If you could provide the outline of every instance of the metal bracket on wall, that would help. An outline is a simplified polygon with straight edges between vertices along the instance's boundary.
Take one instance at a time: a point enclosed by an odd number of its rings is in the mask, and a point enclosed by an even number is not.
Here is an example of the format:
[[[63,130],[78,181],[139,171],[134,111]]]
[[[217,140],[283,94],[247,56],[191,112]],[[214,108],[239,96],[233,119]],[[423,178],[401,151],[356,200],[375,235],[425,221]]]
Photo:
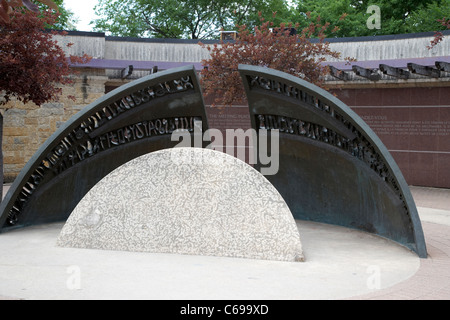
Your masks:
[[[129,65],[129,66],[121,70],[121,78],[124,79],[125,79],[131,76],[133,72],[133,65]]]
[[[380,64],[379,69],[380,67],[380,71],[387,75],[397,78],[402,79],[408,79],[410,76],[410,72],[406,70],[399,68],[394,67],[384,64]]]
[[[442,75],[441,74],[440,70],[437,69],[432,67],[420,65],[413,63],[408,63],[407,65],[409,70],[413,73],[416,74],[425,75],[423,76],[438,78]]]
[[[352,66],[353,73],[354,71],[356,75],[366,78],[372,81],[377,81],[381,79],[381,76],[376,69],[371,69],[363,68],[359,66],[355,65]]]

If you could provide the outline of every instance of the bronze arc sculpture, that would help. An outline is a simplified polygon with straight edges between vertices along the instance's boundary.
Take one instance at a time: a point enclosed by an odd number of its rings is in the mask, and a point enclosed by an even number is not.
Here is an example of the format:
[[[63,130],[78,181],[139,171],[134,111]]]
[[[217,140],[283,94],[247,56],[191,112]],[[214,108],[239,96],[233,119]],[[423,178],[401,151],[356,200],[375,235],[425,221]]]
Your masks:
[[[276,174],[265,176],[283,196],[295,219],[316,221],[353,228],[373,233],[400,243],[425,258],[427,253],[421,224],[413,198],[400,170],[385,146],[368,125],[346,105],[328,92],[310,83],[282,72],[260,67],[240,65],[239,68],[248,98],[252,128],[279,131],[279,168]],[[42,145],[17,177],[0,206],[0,232],[26,226],[57,221],[65,221],[86,193],[106,175],[126,162],[148,153],[174,147],[178,142],[171,139],[172,132],[181,129],[195,135],[195,127],[199,125],[202,136],[209,128],[199,82],[193,65],[171,69],[136,80],[113,91],[84,108],[61,127]],[[260,170],[265,166],[260,161],[255,167]]]
[[[408,186],[399,168],[387,149],[378,137],[362,119],[346,105],[330,93],[308,82],[289,74],[263,67],[240,65],[239,68],[248,99],[252,127],[257,131],[262,129],[279,132],[279,169],[277,174],[265,176],[278,190],[285,200],[296,219],[314,221],[343,226],[370,232],[397,242],[415,252],[422,258],[428,257],[422,228],[417,209]],[[257,168],[264,168],[264,163],[258,160]]]
[[[94,185],[109,173],[121,165],[142,155],[155,151],[172,147],[179,142],[171,140],[172,131],[183,130],[194,136],[194,126],[201,124],[201,132],[206,132],[208,126],[202,94],[194,67],[187,66],[172,69],[150,75],[129,83],[118,88],[92,103],[76,114],[53,134],[39,149],[22,170],[12,185],[0,207],[0,231],[31,225],[59,221],[65,221],[82,198]]]

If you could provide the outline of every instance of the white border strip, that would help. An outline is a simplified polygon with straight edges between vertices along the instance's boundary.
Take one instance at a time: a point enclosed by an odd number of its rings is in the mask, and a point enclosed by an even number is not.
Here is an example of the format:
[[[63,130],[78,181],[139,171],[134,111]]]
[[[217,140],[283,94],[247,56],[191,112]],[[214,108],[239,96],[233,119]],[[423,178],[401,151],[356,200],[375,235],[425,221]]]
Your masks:
[[[348,106],[351,108],[387,108],[385,109],[392,108],[450,108],[450,105],[427,105],[423,106],[419,105],[413,105],[411,106]]]
[[[413,150],[389,150],[389,152],[396,152],[413,153],[423,153],[440,154],[450,154],[450,150],[449,152],[445,151],[431,151]]]

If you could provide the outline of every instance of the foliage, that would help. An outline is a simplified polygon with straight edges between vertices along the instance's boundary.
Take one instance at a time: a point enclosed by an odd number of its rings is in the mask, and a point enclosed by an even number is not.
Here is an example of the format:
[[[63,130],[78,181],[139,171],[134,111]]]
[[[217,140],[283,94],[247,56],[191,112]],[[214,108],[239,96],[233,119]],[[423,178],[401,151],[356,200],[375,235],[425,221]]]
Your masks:
[[[337,37],[349,37],[407,33],[415,32],[434,31],[441,27],[436,20],[450,15],[450,0],[294,0],[290,1],[284,0],[245,0],[239,1],[227,0],[209,1],[203,0],[167,1],[147,0],[100,0],[95,11],[102,17],[95,21],[95,29],[119,36],[179,38],[203,39],[217,37],[217,31],[221,29],[237,31],[236,25],[246,25],[251,29],[259,24],[259,12],[267,19],[271,18],[272,12],[278,12],[273,21],[277,26],[281,23],[296,22],[303,28],[308,26],[309,22],[306,13],[310,12],[313,19],[320,17],[322,21],[328,22],[340,28],[333,36]],[[366,11],[370,5],[376,5],[380,7],[381,13],[381,29],[368,29],[366,22],[373,14]],[[342,14],[346,14],[346,19],[340,20]]]
[[[439,31],[438,30],[435,34],[434,38],[431,41],[429,46],[426,47],[430,50],[440,43],[442,40],[443,42],[444,37],[443,33]],[[450,29],[450,19],[444,18],[436,20],[446,29]]]
[[[443,26],[440,21],[444,17],[450,18],[450,0],[442,0],[430,3],[425,7],[421,10],[416,11],[412,12],[408,21],[408,29],[412,32],[435,31],[439,31],[443,30]]]
[[[38,105],[58,98],[62,91],[57,85],[71,84],[69,76],[71,72],[70,63],[86,63],[90,58],[86,55],[81,57],[73,56],[67,58],[64,51],[53,38],[54,32],[43,32],[45,24],[52,25],[55,21],[56,15],[48,11],[41,13],[30,11],[23,12],[19,9],[14,9],[10,14],[9,23],[0,19],[0,92],[3,91],[3,96],[0,104],[5,104],[13,97],[25,103],[31,101]]]
[[[72,12],[64,7],[64,0],[52,0],[57,7],[56,14],[57,14],[54,25],[49,26],[45,27],[49,29],[60,30],[74,30],[76,29],[75,25],[76,21]],[[41,12],[51,9],[47,4],[41,3],[37,0],[33,0],[38,4],[39,10]]]
[[[333,1],[325,0],[295,0],[297,14],[295,21],[303,25],[307,24],[306,12],[311,11],[313,18],[320,16],[323,20],[331,23],[339,27],[339,31],[334,35],[337,37],[346,37],[369,36],[387,34],[396,34],[416,32],[435,31],[440,26],[436,22],[436,20],[448,15],[450,9],[449,0],[337,0]],[[371,5],[377,5],[381,11],[381,29],[371,29],[367,28],[366,23],[372,13],[367,13],[367,8]],[[346,20],[338,20],[343,14],[346,14]]]
[[[54,98],[62,91],[54,86],[54,82],[69,83],[68,79],[63,77],[68,73],[69,68],[63,51],[50,39],[51,35],[42,33],[44,26],[55,26],[60,14],[47,12],[42,17],[38,17],[40,6],[45,6],[58,11],[58,7],[52,0],[40,0],[39,5],[26,0],[0,0],[0,92],[2,96],[0,100],[0,105],[6,104],[13,95],[23,102],[32,101],[39,105],[44,102]],[[3,117],[0,112],[0,202],[2,201],[3,189],[3,155],[2,151]],[[71,60],[81,63],[87,61],[89,57],[71,57]],[[62,10],[62,17],[70,17],[66,10]],[[62,0],[55,0],[61,10]],[[69,20],[60,19],[58,23],[63,23]],[[22,7],[31,10],[23,12]],[[46,68],[52,72],[46,74]],[[60,74],[54,74],[57,70]]]
[[[37,13],[51,9],[55,10],[56,19],[53,25],[46,25],[46,28],[51,28],[61,30],[66,30],[73,29],[73,13],[65,9],[63,5],[63,0],[0,0],[0,19],[4,22],[9,22],[9,16],[12,12],[13,8],[24,8],[32,11]]]
[[[238,39],[234,42],[223,42],[212,45],[199,44],[210,51],[210,58],[202,61],[204,68],[201,73],[202,85],[206,96],[213,95],[217,97],[215,103],[227,105],[244,100],[245,95],[238,69],[239,64],[257,65],[283,71],[323,87],[324,77],[328,72],[328,68],[321,63],[330,58],[338,58],[341,54],[331,50],[328,43],[324,41],[326,32],[330,27],[329,23],[322,24],[320,19],[313,21],[305,28],[296,34],[290,35],[290,28],[295,27],[291,24],[282,24],[278,27],[274,27],[274,22],[261,19],[262,25],[254,28],[253,33],[244,25],[238,26]],[[318,38],[318,41],[309,41],[314,37]]]
[[[293,15],[293,8],[289,5],[290,1],[278,0],[273,0],[269,1],[247,1],[247,5],[248,9],[246,11],[240,10],[242,11],[236,10],[230,11],[230,22],[228,26],[224,25],[219,26],[223,28],[227,27],[230,30],[239,30],[235,27],[237,26],[245,24],[251,29],[261,24],[261,18],[270,19],[276,25],[283,23],[287,24],[292,21]],[[241,4],[243,2],[237,2]]]
[[[154,0],[100,0],[94,11],[102,18],[95,20],[95,30],[106,32],[118,36],[180,38],[200,39],[217,37],[218,32],[221,28],[234,31],[236,24],[242,24],[253,25],[259,22],[258,14],[259,10],[270,17],[273,11],[279,11],[279,21],[290,18],[290,10],[286,0],[243,0],[239,1],[229,0],[208,1],[204,0],[187,0],[183,1],[173,0],[160,1]]]
[[[10,19],[9,17],[12,12],[14,8],[24,7],[34,12],[39,12],[39,7],[40,6],[29,0],[0,0],[0,20],[7,23]],[[46,5],[54,10],[58,10],[58,6],[51,0],[39,0],[40,3]]]
[[[367,32],[365,10],[361,10],[358,6],[352,6],[353,0],[339,0],[335,1],[321,0],[304,0],[300,1],[297,1],[297,14],[295,21],[304,27],[309,23],[307,12],[311,12],[311,16],[314,18],[320,17],[321,19],[339,27],[339,30],[333,35],[337,37],[363,35]],[[342,15],[346,15],[346,19],[341,19]]]

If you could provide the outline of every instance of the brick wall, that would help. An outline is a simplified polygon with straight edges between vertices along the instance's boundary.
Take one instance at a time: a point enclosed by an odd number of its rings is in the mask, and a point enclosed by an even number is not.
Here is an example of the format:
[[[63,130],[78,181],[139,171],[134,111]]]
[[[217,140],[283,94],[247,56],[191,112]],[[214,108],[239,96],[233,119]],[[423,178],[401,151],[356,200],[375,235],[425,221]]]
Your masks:
[[[372,128],[388,149],[397,163],[407,182],[411,185],[450,188],[450,87],[436,87],[386,88],[356,89],[335,90],[336,96],[348,105]]]

